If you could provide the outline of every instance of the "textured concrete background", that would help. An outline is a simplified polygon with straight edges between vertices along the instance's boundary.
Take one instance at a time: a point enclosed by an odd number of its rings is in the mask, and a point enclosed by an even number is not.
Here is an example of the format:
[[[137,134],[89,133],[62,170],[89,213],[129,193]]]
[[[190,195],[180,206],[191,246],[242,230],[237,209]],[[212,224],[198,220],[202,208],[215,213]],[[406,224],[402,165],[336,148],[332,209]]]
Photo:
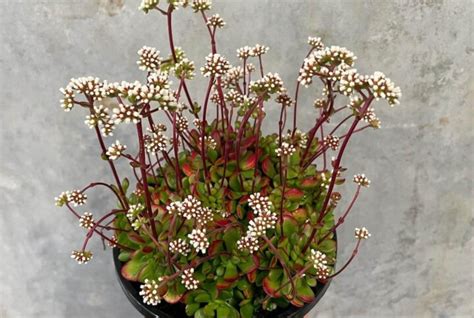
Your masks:
[[[473,90],[472,70],[474,49],[472,38],[473,2],[466,0],[399,0],[279,1],[271,0],[227,1],[214,5],[229,25],[219,37],[222,52],[235,61],[235,48],[259,42],[272,47],[265,61],[268,71],[279,71],[292,89],[299,65],[307,49],[305,42],[308,35],[321,35],[325,43],[346,46],[359,56],[358,67],[361,72],[383,71],[403,88],[402,106],[391,109],[384,103],[376,104],[384,129],[355,138],[347,155],[351,158],[349,174],[365,171],[374,185],[363,194],[340,239],[349,244],[341,248],[341,259],[345,259],[352,248],[352,230],[355,225],[367,225],[374,237],[364,245],[354,265],[336,280],[313,315],[319,317],[473,317],[473,225],[472,192]],[[138,317],[120,290],[112,266],[110,252],[102,252],[100,241],[93,244],[95,259],[87,266],[79,266],[69,258],[70,251],[80,246],[84,234],[66,211],[53,207],[53,197],[63,190],[82,187],[92,180],[111,180],[106,165],[98,159],[95,136],[83,125],[83,112],[62,113],[58,103],[58,88],[66,84],[70,77],[93,74],[108,80],[144,79],[135,66],[136,50],[145,44],[167,51],[167,43],[163,33],[164,21],[155,14],[147,16],[137,10],[138,0],[0,0],[0,89],[1,95],[0,164],[0,317]],[[200,19],[189,11],[180,10],[175,20],[178,45],[184,47],[198,66],[209,49],[197,42],[207,36]],[[302,127],[308,127],[312,114],[310,90],[305,90],[301,105]],[[96,213],[113,204],[104,192],[90,197],[89,209]],[[276,115],[273,111],[265,129],[272,130]]]

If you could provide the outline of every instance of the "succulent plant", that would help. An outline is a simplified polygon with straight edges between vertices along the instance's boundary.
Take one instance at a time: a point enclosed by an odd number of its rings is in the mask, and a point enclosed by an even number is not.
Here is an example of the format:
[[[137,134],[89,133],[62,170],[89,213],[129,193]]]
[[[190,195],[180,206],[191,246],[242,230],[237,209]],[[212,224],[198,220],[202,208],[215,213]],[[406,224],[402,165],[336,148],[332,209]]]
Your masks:
[[[345,269],[357,253],[361,241],[371,236],[365,228],[355,230],[356,244],[352,256],[339,270],[335,270],[336,256],[335,232],[352,209],[362,187],[369,187],[370,181],[363,175],[355,175],[356,191],[348,207],[335,219],[334,213],[342,195],[334,189],[345,181],[341,160],[351,136],[367,128],[380,128],[380,122],[371,106],[376,99],[386,99],[390,105],[397,104],[401,91],[379,71],[370,76],[360,76],[353,67],[356,56],[345,48],[325,46],[319,38],[309,38],[310,50],[302,65],[294,98],[289,96],[278,73],[264,73],[262,57],[269,49],[261,45],[237,49],[240,66],[233,67],[216,49],[216,33],[225,23],[218,14],[208,18],[211,1],[192,1],[191,7],[202,16],[210,36],[211,52],[200,71],[208,80],[204,102],[198,103],[189,93],[187,82],[195,77],[195,67],[183,50],[174,46],[171,17],[179,7],[188,5],[188,1],[170,1],[166,9],[160,8],[158,1],[143,1],[140,8],[146,12],[156,11],[167,17],[171,55],[161,58],[159,50],[146,46],[139,50],[139,68],[147,72],[146,83],[109,83],[90,76],[74,79],[63,90],[62,108],[67,112],[78,105],[87,110],[86,124],[97,134],[102,157],[110,166],[115,183],[95,182],[80,190],[63,192],[56,199],[57,206],[66,206],[78,219],[87,234],[82,248],[70,255],[81,264],[92,260],[92,252],[86,249],[89,239],[95,234],[120,250],[119,259],[124,263],[121,273],[125,279],[142,283],[141,295],[145,304],[157,305],[162,301],[186,304],[186,315],[197,317],[256,317],[262,312],[292,305],[300,307],[314,299],[314,286],[324,284]],[[305,134],[296,127],[300,85],[313,85],[316,78],[323,84],[323,95],[317,96],[314,126]],[[95,219],[90,211],[81,216],[76,208],[87,202],[86,191],[99,186],[108,188],[117,199],[118,207]],[[112,135],[116,126],[128,124],[137,132],[137,145],[126,146],[117,141],[107,147],[104,138]],[[267,111],[264,105],[274,103],[267,108],[281,112],[276,133],[264,135],[261,128]],[[128,178],[120,179],[116,160],[127,160],[133,172],[133,185]],[[289,108],[293,115],[293,127],[287,128]],[[327,131],[329,120],[340,122]],[[167,120],[167,124],[155,124],[156,118]],[[346,103],[336,107],[336,96],[342,100]],[[178,79],[177,86],[172,86],[171,77]],[[114,105],[112,114],[104,104]],[[216,115],[209,119],[211,107]],[[339,119],[344,110],[348,115]],[[250,63],[253,59],[259,68]],[[331,151],[335,157],[329,160]]]

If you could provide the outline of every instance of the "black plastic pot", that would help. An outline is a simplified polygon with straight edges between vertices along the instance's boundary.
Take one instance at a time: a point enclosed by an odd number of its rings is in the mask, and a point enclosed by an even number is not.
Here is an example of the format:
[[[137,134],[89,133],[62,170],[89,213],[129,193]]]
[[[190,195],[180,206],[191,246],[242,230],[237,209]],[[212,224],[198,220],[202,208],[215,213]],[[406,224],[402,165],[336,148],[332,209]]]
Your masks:
[[[121,268],[123,264],[118,258],[119,252],[119,248],[113,248],[113,255],[116,272],[118,276],[121,287],[127,297],[134,307],[146,318],[186,318],[185,305],[181,303],[171,305],[165,302],[163,302],[157,306],[149,306],[142,303],[142,298],[139,294],[140,288],[140,284],[126,280],[121,274]],[[295,318],[302,318],[318,303],[325,293],[329,286],[331,281],[330,280],[325,284],[318,284],[313,290],[315,294],[315,297],[313,301],[300,308],[292,306],[285,308],[279,308],[270,312],[263,312],[258,315],[259,318],[264,318],[268,317],[277,318],[284,318],[288,317]]]

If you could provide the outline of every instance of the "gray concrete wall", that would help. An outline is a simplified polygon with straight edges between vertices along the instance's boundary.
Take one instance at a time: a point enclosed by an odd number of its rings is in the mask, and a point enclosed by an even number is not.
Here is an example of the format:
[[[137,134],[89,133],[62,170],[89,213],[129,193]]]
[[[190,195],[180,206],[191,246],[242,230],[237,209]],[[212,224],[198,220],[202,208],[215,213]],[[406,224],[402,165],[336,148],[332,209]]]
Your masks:
[[[360,72],[383,71],[402,87],[404,95],[401,106],[391,109],[383,103],[377,105],[384,129],[355,138],[350,147],[351,163],[349,173],[364,172],[372,179],[372,188],[364,192],[340,239],[349,243],[340,249],[342,260],[351,252],[353,226],[366,225],[373,234],[352,267],[335,281],[313,315],[319,317],[473,317],[472,209],[473,71],[473,2],[469,0],[342,0],[306,1],[256,0],[234,1],[226,0],[214,6],[229,25],[219,37],[223,54],[233,57],[238,46],[259,42],[272,47],[265,61],[268,70],[280,72],[291,89],[306,48],[307,35],[321,35],[326,43],[345,46],[357,53]],[[63,190],[80,187],[95,179],[111,181],[106,165],[98,158],[94,135],[83,125],[83,112],[62,113],[58,103],[58,88],[66,84],[70,77],[92,74],[111,80],[143,79],[135,64],[137,49],[145,44],[167,50],[163,20],[156,14],[147,16],[136,9],[139,1],[125,0],[0,0],[0,106],[0,206],[0,318],[43,317],[138,317],[120,290],[113,272],[110,251],[102,252],[100,242],[94,242],[95,259],[87,266],[79,266],[68,258],[70,251],[78,247],[84,234],[67,212],[53,207],[53,197]],[[191,58],[200,66],[209,48],[196,44],[206,36],[200,19],[189,11],[180,10],[175,20],[178,44],[187,50]],[[301,125],[308,128],[313,111],[309,91],[305,91],[301,109]],[[89,209],[97,212],[113,203],[104,192],[91,197]],[[278,114],[272,112],[265,128],[270,131]]]

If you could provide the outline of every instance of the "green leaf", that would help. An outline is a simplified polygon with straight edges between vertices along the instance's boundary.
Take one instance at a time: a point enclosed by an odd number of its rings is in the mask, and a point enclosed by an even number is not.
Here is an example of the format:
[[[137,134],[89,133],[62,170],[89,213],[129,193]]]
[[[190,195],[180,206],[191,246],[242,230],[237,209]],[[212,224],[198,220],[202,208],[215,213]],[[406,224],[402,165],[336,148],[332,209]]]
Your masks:
[[[313,291],[303,278],[298,278],[300,279],[296,279],[295,286],[296,284],[296,296],[306,303],[310,303],[314,298],[315,296]]]
[[[196,303],[189,303],[191,304],[187,304],[185,308],[185,311],[188,316],[193,316],[200,307],[200,304]]]
[[[235,266],[232,262],[228,262],[230,263],[227,263],[225,273],[223,277],[225,281],[229,282],[233,282],[238,279],[239,276],[238,273],[236,265]]]
[[[207,303],[211,301],[211,298],[209,294],[205,293],[200,293],[202,294],[198,294],[194,299],[195,302],[202,303]]]
[[[254,309],[253,305],[251,303],[247,303],[247,304],[241,307],[240,308],[240,314],[242,318],[251,318],[253,317]]]
[[[234,227],[226,231],[224,235],[223,234],[223,238],[226,248],[227,251],[234,251],[236,248],[236,243],[241,236],[240,230]]]
[[[122,251],[119,255],[118,258],[121,262],[128,262],[126,261],[130,260],[131,253],[129,252]]]
[[[140,258],[133,258],[129,261],[122,267],[121,272],[122,276],[128,280],[133,281],[138,281],[138,276],[140,272],[147,264],[147,262]]]

